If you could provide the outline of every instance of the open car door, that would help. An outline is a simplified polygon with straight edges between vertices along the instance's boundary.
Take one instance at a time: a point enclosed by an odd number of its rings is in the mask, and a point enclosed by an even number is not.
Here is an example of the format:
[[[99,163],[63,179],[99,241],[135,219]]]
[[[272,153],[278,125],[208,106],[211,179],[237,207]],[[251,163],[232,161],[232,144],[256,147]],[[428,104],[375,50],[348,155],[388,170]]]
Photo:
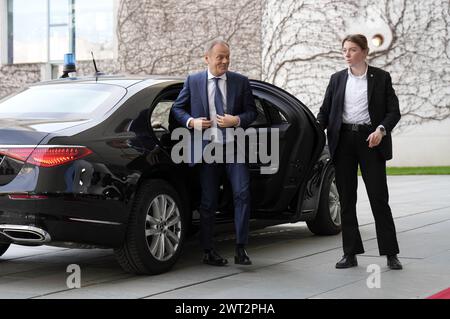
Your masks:
[[[299,100],[283,90],[265,82],[252,80],[251,84],[258,113],[258,117],[251,125],[257,135],[257,145],[250,145],[250,149],[258,151],[258,162],[249,164],[251,179],[252,210],[262,214],[267,213],[279,212],[281,219],[284,213],[290,214],[287,209],[302,190],[307,181],[312,168],[319,157],[326,141],[323,132],[319,129],[314,116]],[[265,149],[260,144],[266,140],[268,145],[270,163],[263,162]],[[298,201],[294,201],[295,206]]]

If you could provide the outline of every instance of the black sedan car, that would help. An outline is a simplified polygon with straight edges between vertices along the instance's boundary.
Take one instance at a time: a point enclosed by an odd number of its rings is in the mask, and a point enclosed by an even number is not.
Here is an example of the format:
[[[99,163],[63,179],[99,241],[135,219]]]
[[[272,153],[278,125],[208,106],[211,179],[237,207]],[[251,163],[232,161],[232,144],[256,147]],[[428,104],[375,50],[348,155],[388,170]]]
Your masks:
[[[183,78],[161,77],[121,77],[101,76],[81,79],[70,78],[38,83],[0,101],[0,257],[12,243],[22,245],[49,245],[83,248],[113,248],[118,261],[126,271],[139,274],[156,274],[169,270],[178,258],[187,234],[198,225],[199,185],[195,168],[183,163],[177,165],[171,158],[171,149],[176,141],[171,140],[171,131],[175,127],[169,111],[183,85]],[[333,167],[330,163],[324,135],[310,110],[293,96],[279,88],[264,82],[252,80],[251,84],[259,115],[251,126],[255,134],[270,134],[271,130],[277,129],[279,142],[279,165],[274,168],[260,162],[250,163],[252,206],[252,220],[270,220],[274,223],[306,221],[312,233],[323,235],[338,234],[341,228],[339,198],[336,188]],[[225,180],[221,189],[220,210],[217,214],[217,222],[233,222],[232,198],[229,186]]]

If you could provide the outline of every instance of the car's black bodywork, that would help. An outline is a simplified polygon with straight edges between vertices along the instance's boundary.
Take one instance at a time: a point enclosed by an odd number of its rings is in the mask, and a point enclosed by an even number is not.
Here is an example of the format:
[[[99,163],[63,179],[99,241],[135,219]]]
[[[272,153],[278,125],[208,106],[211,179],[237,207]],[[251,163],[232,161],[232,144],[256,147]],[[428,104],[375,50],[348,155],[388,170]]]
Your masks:
[[[141,220],[137,211],[151,208],[146,194],[160,188],[166,190],[184,221],[176,226],[180,248],[189,224],[195,224],[198,217],[195,212],[199,201],[199,188],[195,168],[189,168],[187,164],[174,164],[170,156],[170,150],[174,143],[169,136],[174,124],[170,116],[170,106],[183,86],[183,79],[167,77],[100,77],[93,78],[59,80],[36,84],[25,90],[41,89],[46,86],[51,90],[59,91],[65,88],[85,88],[112,92],[102,105],[91,112],[65,112],[63,117],[59,114],[21,114],[20,110],[10,116],[2,114],[2,103],[8,99],[0,101],[0,251],[10,243],[29,245],[43,244],[82,247],[115,247],[120,262],[125,269],[139,273],[156,273],[167,270],[175,261],[179,254],[170,254],[170,262],[146,263],[131,255],[134,250],[139,254],[145,254],[145,249],[135,247],[139,240],[129,234],[147,222]],[[280,133],[279,146],[280,166],[273,174],[261,174],[261,164],[249,164],[251,175],[252,219],[270,219],[280,222],[307,221],[313,232],[326,234],[340,231],[339,217],[334,216],[334,225],[317,224],[319,214],[326,215],[329,224],[329,207],[323,207],[324,212],[320,213],[320,206],[326,206],[331,198],[330,186],[334,185],[333,171],[325,145],[325,137],[310,110],[294,97],[281,89],[267,83],[252,80],[251,84],[258,110],[258,117],[251,126],[258,132],[277,128]],[[21,147],[49,150],[48,145],[63,152],[65,147],[79,147],[91,152],[64,164],[47,167],[9,156],[9,152],[16,152]],[[217,217],[218,222],[232,220],[232,206],[225,181],[221,202],[221,211]]]

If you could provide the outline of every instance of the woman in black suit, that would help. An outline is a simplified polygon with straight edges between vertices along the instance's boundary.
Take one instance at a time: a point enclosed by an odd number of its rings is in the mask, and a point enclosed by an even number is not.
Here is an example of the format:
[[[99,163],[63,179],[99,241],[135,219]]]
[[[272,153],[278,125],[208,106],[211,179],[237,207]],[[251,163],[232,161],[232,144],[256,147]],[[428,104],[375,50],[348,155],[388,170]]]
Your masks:
[[[342,232],[344,257],[336,264],[336,268],[347,268],[357,266],[356,255],[364,253],[363,245],[359,231],[356,211],[357,189],[357,173],[359,165],[366,188],[375,222],[380,255],[386,255],[389,268],[394,269],[403,269],[397,257],[399,250],[393,218],[388,202],[388,191],[386,177],[386,161],[392,158],[392,147],[391,132],[400,119],[400,115],[398,99],[392,86],[390,73],[368,65],[366,59],[369,51],[366,36],[358,34],[346,36],[342,42],[342,53],[348,68],[332,75],[326,91],[324,100],[317,117],[322,128],[327,130],[328,144],[336,172],[336,181],[340,197],[342,221]]]

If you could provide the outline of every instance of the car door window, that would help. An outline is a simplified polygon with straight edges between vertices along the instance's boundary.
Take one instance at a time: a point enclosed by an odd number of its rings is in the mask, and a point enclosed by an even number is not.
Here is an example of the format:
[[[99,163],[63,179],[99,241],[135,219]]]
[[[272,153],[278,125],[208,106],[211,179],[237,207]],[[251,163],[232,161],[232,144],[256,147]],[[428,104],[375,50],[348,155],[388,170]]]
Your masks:
[[[170,147],[171,144],[170,131],[173,127],[173,122],[174,120],[171,116],[171,109],[174,103],[178,96],[181,89],[180,87],[173,87],[160,94],[160,96],[156,98],[150,109],[150,115],[149,124],[153,133],[160,142],[164,146]]]
[[[257,115],[256,119],[252,122],[251,127],[266,127],[270,125],[270,124],[266,116],[262,102],[259,98],[255,98],[255,102],[257,111]]]
[[[169,117],[171,108],[174,102],[173,100],[160,100],[154,108],[152,113],[150,117],[150,122],[153,129],[155,133],[160,132],[168,131],[169,125]]]
[[[250,126],[255,128],[260,127],[268,127],[279,124],[288,123],[285,115],[274,105],[270,102],[264,99],[254,96],[257,112],[257,117],[253,123]]]

